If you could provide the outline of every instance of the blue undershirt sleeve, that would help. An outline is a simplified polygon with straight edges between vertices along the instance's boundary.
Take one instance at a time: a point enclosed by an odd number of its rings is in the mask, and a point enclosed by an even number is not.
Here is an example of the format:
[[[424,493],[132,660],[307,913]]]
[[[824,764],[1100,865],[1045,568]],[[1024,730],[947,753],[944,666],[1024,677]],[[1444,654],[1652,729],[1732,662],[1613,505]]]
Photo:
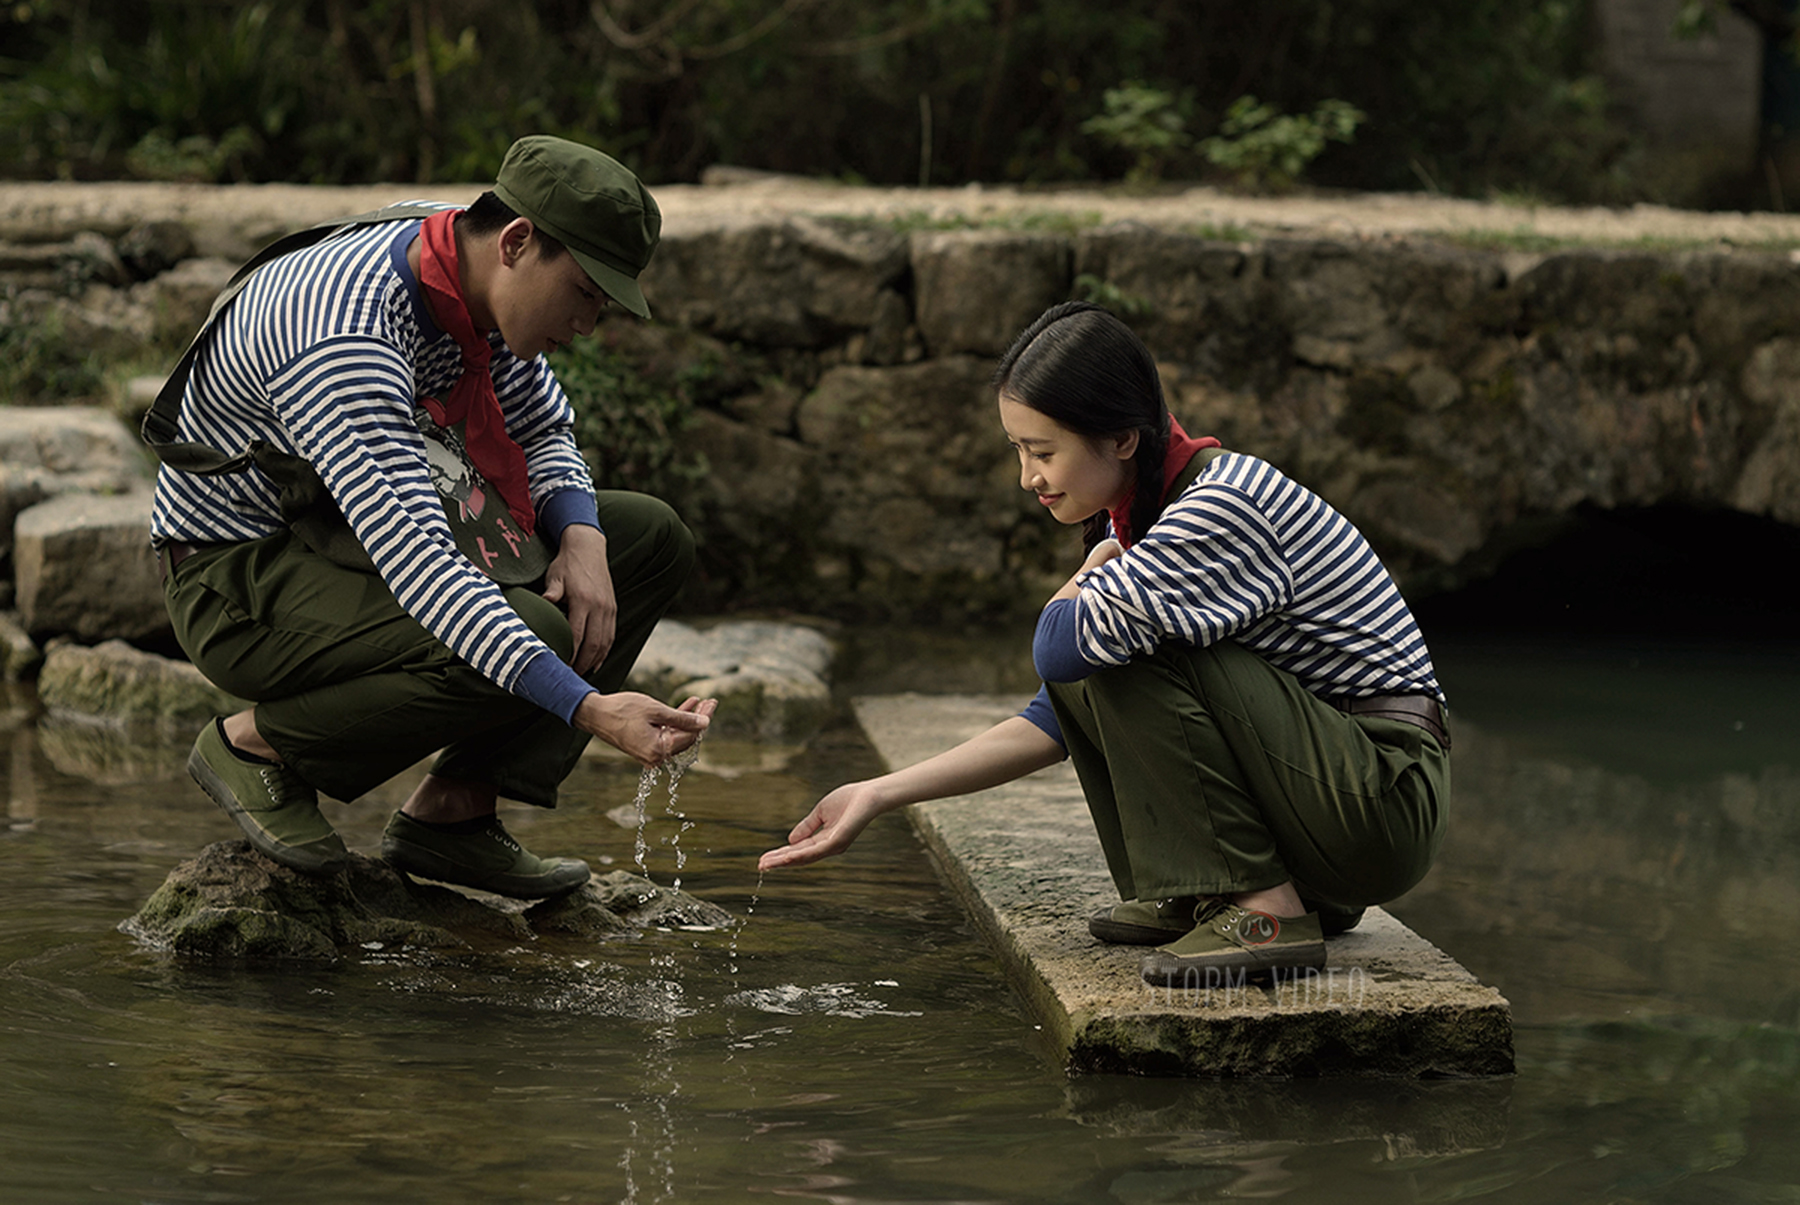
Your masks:
[[[572,718],[578,706],[588,693],[595,689],[552,653],[541,653],[529,661],[515,683],[513,693],[557,715],[572,726]]]
[[[563,531],[572,524],[584,524],[600,529],[595,498],[592,494],[580,489],[564,489],[553,493],[546,498],[539,508],[539,524],[547,541],[554,547],[559,545]]]
[[[1037,624],[1033,646],[1034,666],[1043,681],[1063,683],[1078,681],[1092,673],[1098,668],[1082,656],[1077,638],[1077,599],[1057,599],[1048,604],[1041,613]]]
[[[1066,745],[1048,695],[1047,687],[1040,687],[1038,693],[1019,715],[1033,724],[1066,750]]]

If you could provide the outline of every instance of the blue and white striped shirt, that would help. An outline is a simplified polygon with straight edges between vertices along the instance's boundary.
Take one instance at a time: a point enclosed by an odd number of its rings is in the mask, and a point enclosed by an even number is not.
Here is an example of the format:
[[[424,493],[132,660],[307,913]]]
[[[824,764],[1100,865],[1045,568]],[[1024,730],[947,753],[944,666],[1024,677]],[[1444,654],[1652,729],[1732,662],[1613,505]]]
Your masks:
[[[257,439],[312,463],[401,606],[484,677],[567,718],[589,689],[521,620],[495,585],[458,552],[412,415],[417,397],[446,396],[462,372],[459,346],[431,318],[404,254],[420,223],[408,221],[364,227],[278,259],[257,270],[212,330],[195,362],[181,408],[178,438],[235,454]],[[543,357],[520,361],[494,336],[491,372],[509,432],[526,454],[531,496],[552,547],[571,517],[594,514],[591,476],[572,439],[573,411]],[[152,514],[152,539],[221,544],[256,539],[283,529],[276,486],[258,470],[204,477],[163,467],[158,475]]]
[[[1361,533],[1324,500],[1256,457],[1233,452],[1214,459],[1126,554],[1082,575],[1074,608],[1074,651],[1089,670],[1123,663],[1168,641],[1199,647],[1230,638],[1296,677],[1307,689],[1323,698],[1413,694],[1444,698],[1421,632],[1397,587]],[[1061,742],[1042,691],[1025,715]]]

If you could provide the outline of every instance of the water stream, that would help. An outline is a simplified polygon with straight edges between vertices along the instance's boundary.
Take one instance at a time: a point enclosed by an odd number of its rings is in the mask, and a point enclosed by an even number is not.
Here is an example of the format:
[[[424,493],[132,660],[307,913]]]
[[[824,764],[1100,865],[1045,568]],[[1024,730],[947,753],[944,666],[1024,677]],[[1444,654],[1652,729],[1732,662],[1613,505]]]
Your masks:
[[[901,817],[874,824],[849,856],[759,880],[754,863],[830,785],[877,768],[853,725],[840,721],[787,769],[689,770],[676,808],[643,807],[642,831],[611,818],[644,782],[635,765],[584,761],[556,812],[508,809],[508,825],[529,848],[652,873],[723,906],[745,921],[727,931],[657,932],[596,946],[571,940],[426,955],[372,950],[331,967],[204,966],[145,951],[117,930],[177,862],[234,831],[182,774],[183,746],[119,748],[84,731],[37,724],[20,694],[0,731],[7,824],[0,836],[0,1202],[496,1201],[1179,1202],[1263,1197],[1293,1201],[1794,1201],[1800,1193],[1800,945],[1791,922],[1800,912],[1800,652],[1778,648],[1443,640],[1436,651],[1457,705],[1456,820],[1436,871],[1392,910],[1511,998],[1517,1025],[1518,1077],[1481,1083],[1204,1082],[1065,1076]],[[851,651],[844,672],[858,689],[1029,690],[1016,659],[983,642],[886,640]],[[326,805],[351,845],[371,850],[407,782],[353,806]]]

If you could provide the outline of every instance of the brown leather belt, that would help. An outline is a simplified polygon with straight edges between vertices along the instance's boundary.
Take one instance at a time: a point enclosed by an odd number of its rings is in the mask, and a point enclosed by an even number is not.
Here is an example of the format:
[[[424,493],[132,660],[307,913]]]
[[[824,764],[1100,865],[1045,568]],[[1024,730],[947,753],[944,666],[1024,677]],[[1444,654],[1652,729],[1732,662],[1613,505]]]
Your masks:
[[[1446,714],[1436,697],[1421,695],[1389,695],[1360,698],[1340,698],[1328,700],[1338,710],[1351,715],[1367,715],[1409,723],[1421,728],[1435,737],[1446,750],[1450,749],[1451,743]]]
[[[157,549],[160,572],[160,580],[166,583],[168,578],[180,564],[196,553],[214,545],[200,545],[179,541],[167,541]]]

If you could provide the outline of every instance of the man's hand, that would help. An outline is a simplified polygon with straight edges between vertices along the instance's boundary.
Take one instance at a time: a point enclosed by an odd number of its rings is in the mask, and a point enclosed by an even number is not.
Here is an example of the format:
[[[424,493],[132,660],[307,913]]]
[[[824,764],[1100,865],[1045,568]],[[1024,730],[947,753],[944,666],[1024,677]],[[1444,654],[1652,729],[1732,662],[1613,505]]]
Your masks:
[[[617,602],[607,560],[607,537],[595,527],[573,523],[563,531],[558,552],[546,573],[543,597],[550,602],[564,604],[576,644],[571,667],[584,678],[601,665],[614,640],[617,617]]]
[[[802,821],[790,831],[787,846],[765,852],[759,859],[759,870],[764,871],[781,867],[805,865],[839,853],[848,847],[873,819],[886,809],[877,801],[873,782],[858,782],[839,787],[823,798]]]
[[[679,708],[671,708],[649,696],[629,691],[605,695],[596,692],[586,695],[573,716],[573,726],[606,741],[646,767],[657,766],[694,744],[706,728],[717,706],[717,699],[688,698]]]

